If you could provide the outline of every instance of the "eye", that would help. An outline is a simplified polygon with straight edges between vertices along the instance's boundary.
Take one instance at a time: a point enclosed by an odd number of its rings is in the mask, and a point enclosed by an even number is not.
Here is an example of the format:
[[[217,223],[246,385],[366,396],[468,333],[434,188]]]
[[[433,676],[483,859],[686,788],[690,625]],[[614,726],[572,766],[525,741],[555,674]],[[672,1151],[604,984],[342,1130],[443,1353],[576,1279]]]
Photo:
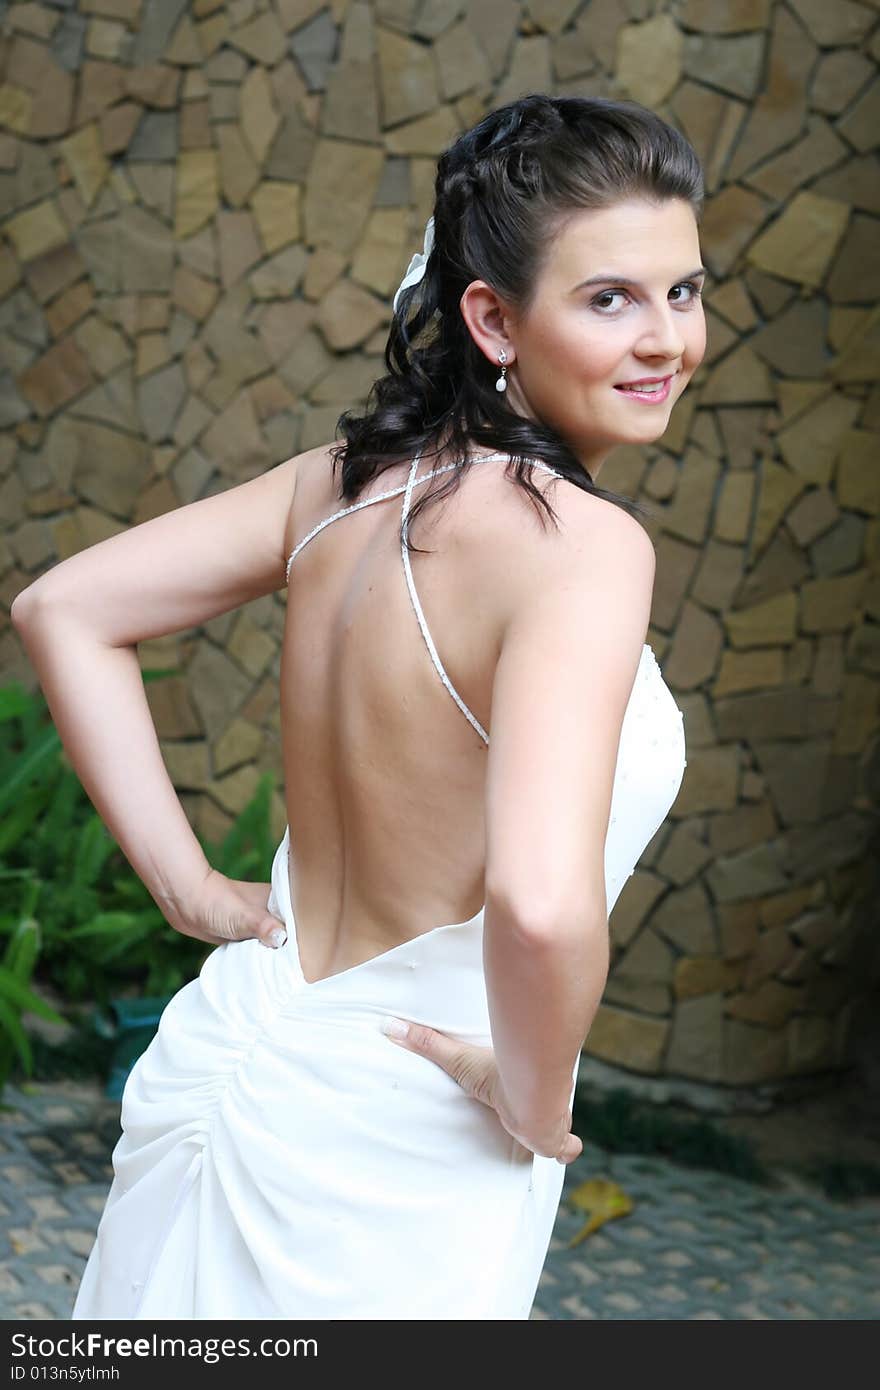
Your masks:
[[[591,302],[592,306],[607,314],[615,310],[615,306],[609,305],[604,301],[627,297],[626,292],[621,289],[612,289],[601,292],[595,296]]]
[[[676,291],[685,290],[689,292],[687,297],[675,299],[673,303],[689,305],[701,298],[701,290],[694,282],[688,281],[684,281],[674,286],[670,292],[671,295]]]

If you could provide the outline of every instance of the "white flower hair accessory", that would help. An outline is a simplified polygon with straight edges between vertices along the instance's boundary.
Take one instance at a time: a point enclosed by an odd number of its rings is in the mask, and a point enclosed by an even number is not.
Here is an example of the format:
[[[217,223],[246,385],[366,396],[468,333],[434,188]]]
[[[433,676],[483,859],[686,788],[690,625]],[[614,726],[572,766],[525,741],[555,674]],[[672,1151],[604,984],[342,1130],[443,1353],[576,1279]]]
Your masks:
[[[424,276],[426,264],[434,244],[434,217],[430,216],[426,225],[422,252],[414,254],[393,300],[393,308],[396,313],[399,298],[406,289],[418,283]]]

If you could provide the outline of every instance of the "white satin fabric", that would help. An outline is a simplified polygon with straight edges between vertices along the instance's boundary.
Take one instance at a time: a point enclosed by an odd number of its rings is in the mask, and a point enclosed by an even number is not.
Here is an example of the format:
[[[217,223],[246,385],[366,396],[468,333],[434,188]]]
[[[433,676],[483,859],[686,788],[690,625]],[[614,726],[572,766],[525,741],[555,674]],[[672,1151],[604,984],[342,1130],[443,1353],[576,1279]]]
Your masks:
[[[122,1133],[113,1152],[114,1178],[73,1309],[72,1319],[528,1319],[561,1197],[565,1166],[527,1150],[509,1136],[491,1109],[470,1098],[438,1065],[390,1041],[379,1028],[386,1013],[419,1021],[465,1040],[491,1046],[482,956],[483,910],[464,923],[441,925],[352,969],[308,984],[300,967],[288,880],[288,831],[274,857],[270,908],[287,923],[288,943],[274,952],[252,940],[220,946],[164,1009],[157,1033],[128,1076],[122,1102]],[[682,716],[646,645],[621,731],[606,852],[608,910],[675,799],[685,767]]]

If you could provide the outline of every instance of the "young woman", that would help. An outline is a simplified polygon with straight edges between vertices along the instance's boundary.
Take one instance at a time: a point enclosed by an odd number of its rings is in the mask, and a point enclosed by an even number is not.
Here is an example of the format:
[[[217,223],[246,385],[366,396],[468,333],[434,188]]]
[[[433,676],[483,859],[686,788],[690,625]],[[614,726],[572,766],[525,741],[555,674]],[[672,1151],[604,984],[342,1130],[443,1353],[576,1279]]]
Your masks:
[[[635,103],[532,95],[491,112],[442,155],[425,243],[398,291],[384,365],[365,414],[340,417],[344,442],[306,451],[246,483],[133,528],[59,564],[16,599],[14,618],[34,662],[65,746],[100,814],[175,929],[215,945],[198,976],[175,995],[125,1087],[113,1182],[73,1311],[73,1318],[527,1319],[553,1229],[566,1167],[583,1149],[570,1127],[578,1057],[607,980],[608,912],[675,799],[686,763],[682,717],[646,643],[656,554],[633,504],[594,481],[612,448],[657,440],[705,350],[697,224],[703,195],[699,162],[683,137]],[[289,583],[281,664],[280,715],[288,823],[267,884],[228,880],[207,865],[168,778],[145,701],[135,644],[204,623]],[[412,1023],[408,1038],[385,1030]]]

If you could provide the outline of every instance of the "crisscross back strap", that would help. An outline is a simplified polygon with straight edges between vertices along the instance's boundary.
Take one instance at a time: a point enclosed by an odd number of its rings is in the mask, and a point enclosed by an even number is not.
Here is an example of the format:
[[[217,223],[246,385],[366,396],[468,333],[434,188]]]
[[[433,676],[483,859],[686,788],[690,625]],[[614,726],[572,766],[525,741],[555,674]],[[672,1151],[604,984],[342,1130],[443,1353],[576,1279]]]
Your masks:
[[[445,464],[420,477],[416,477],[421,455],[419,450],[413,459],[406,483],[372,495],[340,510],[320,522],[296,545],[287,562],[286,578],[289,583],[291,566],[302,548],[325,527],[344,516],[363,508],[403,493],[401,539],[401,555],[408,591],[427,650],[442,682],[462,712],[485,743],[489,742],[488,734],[457,692],[444,668],[430,633],[415,586],[407,545],[409,512],[413,487],[454,468],[456,464]],[[502,461],[509,461],[510,456],[504,452],[472,458],[472,464]],[[538,460],[532,460],[532,465],[559,477],[564,476]]]

